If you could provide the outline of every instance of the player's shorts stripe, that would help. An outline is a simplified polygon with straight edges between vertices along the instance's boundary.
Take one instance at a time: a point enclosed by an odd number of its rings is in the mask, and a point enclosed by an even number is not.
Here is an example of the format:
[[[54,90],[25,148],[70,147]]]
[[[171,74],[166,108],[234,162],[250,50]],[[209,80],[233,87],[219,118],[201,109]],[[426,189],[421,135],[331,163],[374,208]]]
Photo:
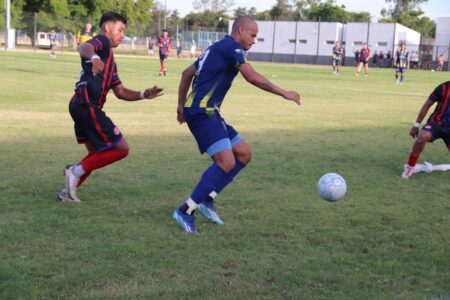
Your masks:
[[[90,114],[94,123],[95,127],[97,131],[100,135],[104,142],[108,145],[112,144],[111,143],[111,142],[103,131],[99,123],[95,114],[94,107],[91,105],[89,106],[90,110]]]
[[[238,133],[232,140],[231,138],[231,143],[232,147],[233,147],[239,143],[239,142],[243,140],[243,139]]]
[[[216,154],[223,151],[232,149],[232,146],[229,138],[225,138],[216,142],[207,149],[207,152],[210,157],[212,157]]]
[[[208,93],[201,101],[199,106],[200,108],[204,108],[207,107],[208,102],[211,97],[216,89],[218,85],[218,82],[216,82],[213,87],[212,87]]]
[[[193,100],[195,98],[196,92],[193,92],[189,95],[188,100],[187,98],[185,105],[183,106],[188,108],[192,106]]]

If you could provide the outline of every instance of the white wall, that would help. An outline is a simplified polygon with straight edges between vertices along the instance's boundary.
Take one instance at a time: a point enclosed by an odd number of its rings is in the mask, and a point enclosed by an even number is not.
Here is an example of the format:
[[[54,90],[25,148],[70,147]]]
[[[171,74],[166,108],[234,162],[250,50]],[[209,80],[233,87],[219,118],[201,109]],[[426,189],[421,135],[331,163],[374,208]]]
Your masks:
[[[281,21],[276,23],[275,34],[275,39],[274,52],[281,54],[293,54],[295,49],[295,30],[296,22],[291,22]]]
[[[433,59],[436,59],[436,51],[438,55],[443,54],[447,62],[449,55],[447,51],[450,51],[450,49],[446,51],[446,47],[449,47],[450,41],[450,17],[447,17],[443,18],[437,18],[436,23],[436,35],[434,44]]]
[[[396,48],[401,42],[405,42],[409,51],[418,51],[420,42],[420,33],[417,32],[411,29],[400,24],[396,24],[396,35],[395,44]]]
[[[298,40],[297,49],[297,54],[302,55],[317,55],[317,42],[319,30],[318,26],[318,22],[299,22],[298,26],[297,35],[297,42]]]
[[[345,25],[345,53],[346,57],[351,57],[355,55],[353,53],[355,49],[362,49],[362,43],[366,42],[367,40],[368,27],[368,23],[349,23]]]
[[[369,40],[368,44],[372,54],[376,51],[379,53],[382,52],[385,54],[389,51],[392,52],[394,40],[394,36],[395,32],[394,33],[395,24],[391,23],[371,23],[370,25]]]

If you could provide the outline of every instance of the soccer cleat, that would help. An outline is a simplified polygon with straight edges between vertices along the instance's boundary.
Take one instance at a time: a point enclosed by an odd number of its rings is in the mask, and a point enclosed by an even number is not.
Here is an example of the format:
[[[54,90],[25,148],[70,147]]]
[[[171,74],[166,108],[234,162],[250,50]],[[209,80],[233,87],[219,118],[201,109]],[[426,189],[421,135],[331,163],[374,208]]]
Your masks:
[[[205,201],[205,202],[200,203],[197,208],[198,211],[206,218],[212,222],[221,225],[225,224],[224,223],[217,214],[213,202],[209,201]]]
[[[80,179],[79,177],[75,176],[72,172],[72,170],[74,166],[70,166],[69,168],[65,168],[66,184],[66,188],[69,194],[71,199],[75,202],[80,202],[80,200],[77,196],[77,186]]]
[[[403,173],[402,174],[402,178],[406,179],[410,179],[408,178],[411,177],[414,173],[414,167],[412,167],[408,165],[406,165]]]
[[[70,196],[65,186],[58,194],[57,196],[57,200],[64,203],[77,203],[81,202],[78,198],[78,200],[73,200]]]
[[[195,224],[195,216],[191,215],[189,215],[183,212],[182,212],[179,207],[172,215],[173,219],[177,222],[184,231],[190,233],[197,233],[196,227]]]

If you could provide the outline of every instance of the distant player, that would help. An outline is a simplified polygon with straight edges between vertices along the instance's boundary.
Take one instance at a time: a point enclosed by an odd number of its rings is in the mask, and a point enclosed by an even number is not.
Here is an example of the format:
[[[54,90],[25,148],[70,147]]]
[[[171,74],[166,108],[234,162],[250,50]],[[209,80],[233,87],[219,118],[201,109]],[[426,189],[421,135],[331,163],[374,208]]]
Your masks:
[[[84,43],[91,39],[91,38],[95,36],[95,34],[92,30],[92,24],[89,22],[88,21],[85,25],[85,30],[81,31],[78,32],[77,37],[77,44],[79,45],[82,43]]]
[[[409,69],[410,61],[410,57],[409,53],[406,49],[406,44],[402,43],[399,50],[396,51],[395,55],[394,60],[396,64],[396,73],[395,71],[396,82],[397,86],[398,84],[402,85],[404,81],[405,73],[406,69]]]
[[[161,89],[156,86],[141,92],[130,90],[123,86],[118,75],[112,48],[119,46],[125,36],[126,19],[119,14],[108,12],[103,15],[100,21],[101,34],[80,45],[78,50],[81,57],[82,71],[80,79],[76,84],[75,93],[70,102],[69,109],[72,118],[75,124],[75,133],[78,143],[84,143],[88,151],[87,155],[77,164],[65,168],[66,182],[66,187],[59,193],[58,198],[64,202],[81,202],[77,196],[77,189],[90,174],[94,170],[98,169],[113,163],[127,156],[129,148],[119,129],[106,115],[102,109],[106,101],[106,96],[111,88],[118,99],[129,101],[154,98],[160,95]]]
[[[57,35],[55,31],[56,30],[52,28],[50,34],[49,32],[50,48],[51,51],[50,58],[56,58],[56,41]]]
[[[161,63],[160,71],[159,75],[166,75],[166,64],[171,44],[171,39],[168,35],[168,32],[165,28],[162,35],[158,38],[158,43],[160,58],[160,65]]]
[[[437,60],[437,64],[436,71],[443,71],[445,60],[444,56],[442,55],[444,54],[442,54],[438,56]]]
[[[343,50],[340,45],[340,42],[336,41],[335,45],[333,48],[333,55],[332,59],[333,73],[335,75],[339,75],[339,67],[340,65],[343,52]]]
[[[359,76],[362,68],[364,66],[365,70],[365,74],[366,78],[368,75],[370,56],[370,50],[367,43],[365,43],[364,42],[363,47],[360,51],[359,56],[359,62],[358,67],[356,72],[356,76]]]
[[[415,139],[409,158],[408,163],[402,175],[403,178],[407,179],[414,174],[414,168],[419,157],[427,142],[433,142],[437,139],[443,139],[450,152],[450,80],[439,85],[435,89],[423,105],[419,112],[417,119],[410,131],[410,135]],[[426,124],[419,133],[420,124],[427,114],[430,107],[437,102],[437,105],[434,111],[429,118]]]
[[[239,17],[233,23],[231,35],[215,43],[206,50],[193,64],[183,71],[179,89],[177,117],[180,124],[186,122],[198,144],[199,150],[202,154],[206,152],[212,158],[213,163],[203,174],[199,182],[186,202],[173,212],[173,217],[183,230],[190,233],[196,232],[194,211],[198,211],[212,222],[219,224],[223,224],[214,207],[214,199],[250,161],[252,155],[249,146],[234,128],[224,120],[220,113],[220,107],[236,75],[240,72],[247,81],[264,90],[300,104],[300,95],[294,91],[286,91],[275,85],[254,70],[250,64],[245,61],[244,52],[250,49],[255,42],[258,31],[258,27],[255,21],[249,17]],[[194,79],[191,93],[187,96],[192,79]]]

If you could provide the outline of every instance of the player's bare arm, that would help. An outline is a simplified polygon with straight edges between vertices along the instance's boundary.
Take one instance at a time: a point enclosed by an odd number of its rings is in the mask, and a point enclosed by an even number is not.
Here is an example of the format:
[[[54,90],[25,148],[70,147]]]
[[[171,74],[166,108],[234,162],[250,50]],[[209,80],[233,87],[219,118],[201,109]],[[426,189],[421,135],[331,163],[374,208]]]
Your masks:
[[[86,42],[79,45],[78,51],[79,51],[81,57],[90,60],[92,64],[92,71],[95,77],[99,73],[103,72],[104,66],[104,64],[98,56],[96,55],[94,47],[92,44]]]
[[[194,65],[191,65],[183,71],[182,76],[179,87],[178,96],[177,118],[178,122],[181,124],[185,122],[183,114],[183,110],[184,104],[186,100],[188,91],[193,79],[194,78],[196,73],[196,69]]]
[[[286,99],[294,102],[300,105],[300,96],[297,92],[293,91],[286,91],[277,86],[271,82],[265,77],[255,71],[249,63],[245,63],[240,65],[239,70],[246,80],[250,83],[258,87],[259,88],[271,93],[281,96]]]
[[[142,92],[138,91],[131,90],[125,87],[121,84],[112,89],[117,98],[127,101],[134,101],[146,99],[152,99],[163,95],[162,90],[163,92],[163,89],[156,86],[149,88]]]
[[[427,114],[429,109],[434,103],[430,100],[428,99],[423,105],[420,110],[418,116],[414,125],[410,130],[410,135],[414,138],[416,138],[418,136],[419,130],[419,125],[423,120]]]

